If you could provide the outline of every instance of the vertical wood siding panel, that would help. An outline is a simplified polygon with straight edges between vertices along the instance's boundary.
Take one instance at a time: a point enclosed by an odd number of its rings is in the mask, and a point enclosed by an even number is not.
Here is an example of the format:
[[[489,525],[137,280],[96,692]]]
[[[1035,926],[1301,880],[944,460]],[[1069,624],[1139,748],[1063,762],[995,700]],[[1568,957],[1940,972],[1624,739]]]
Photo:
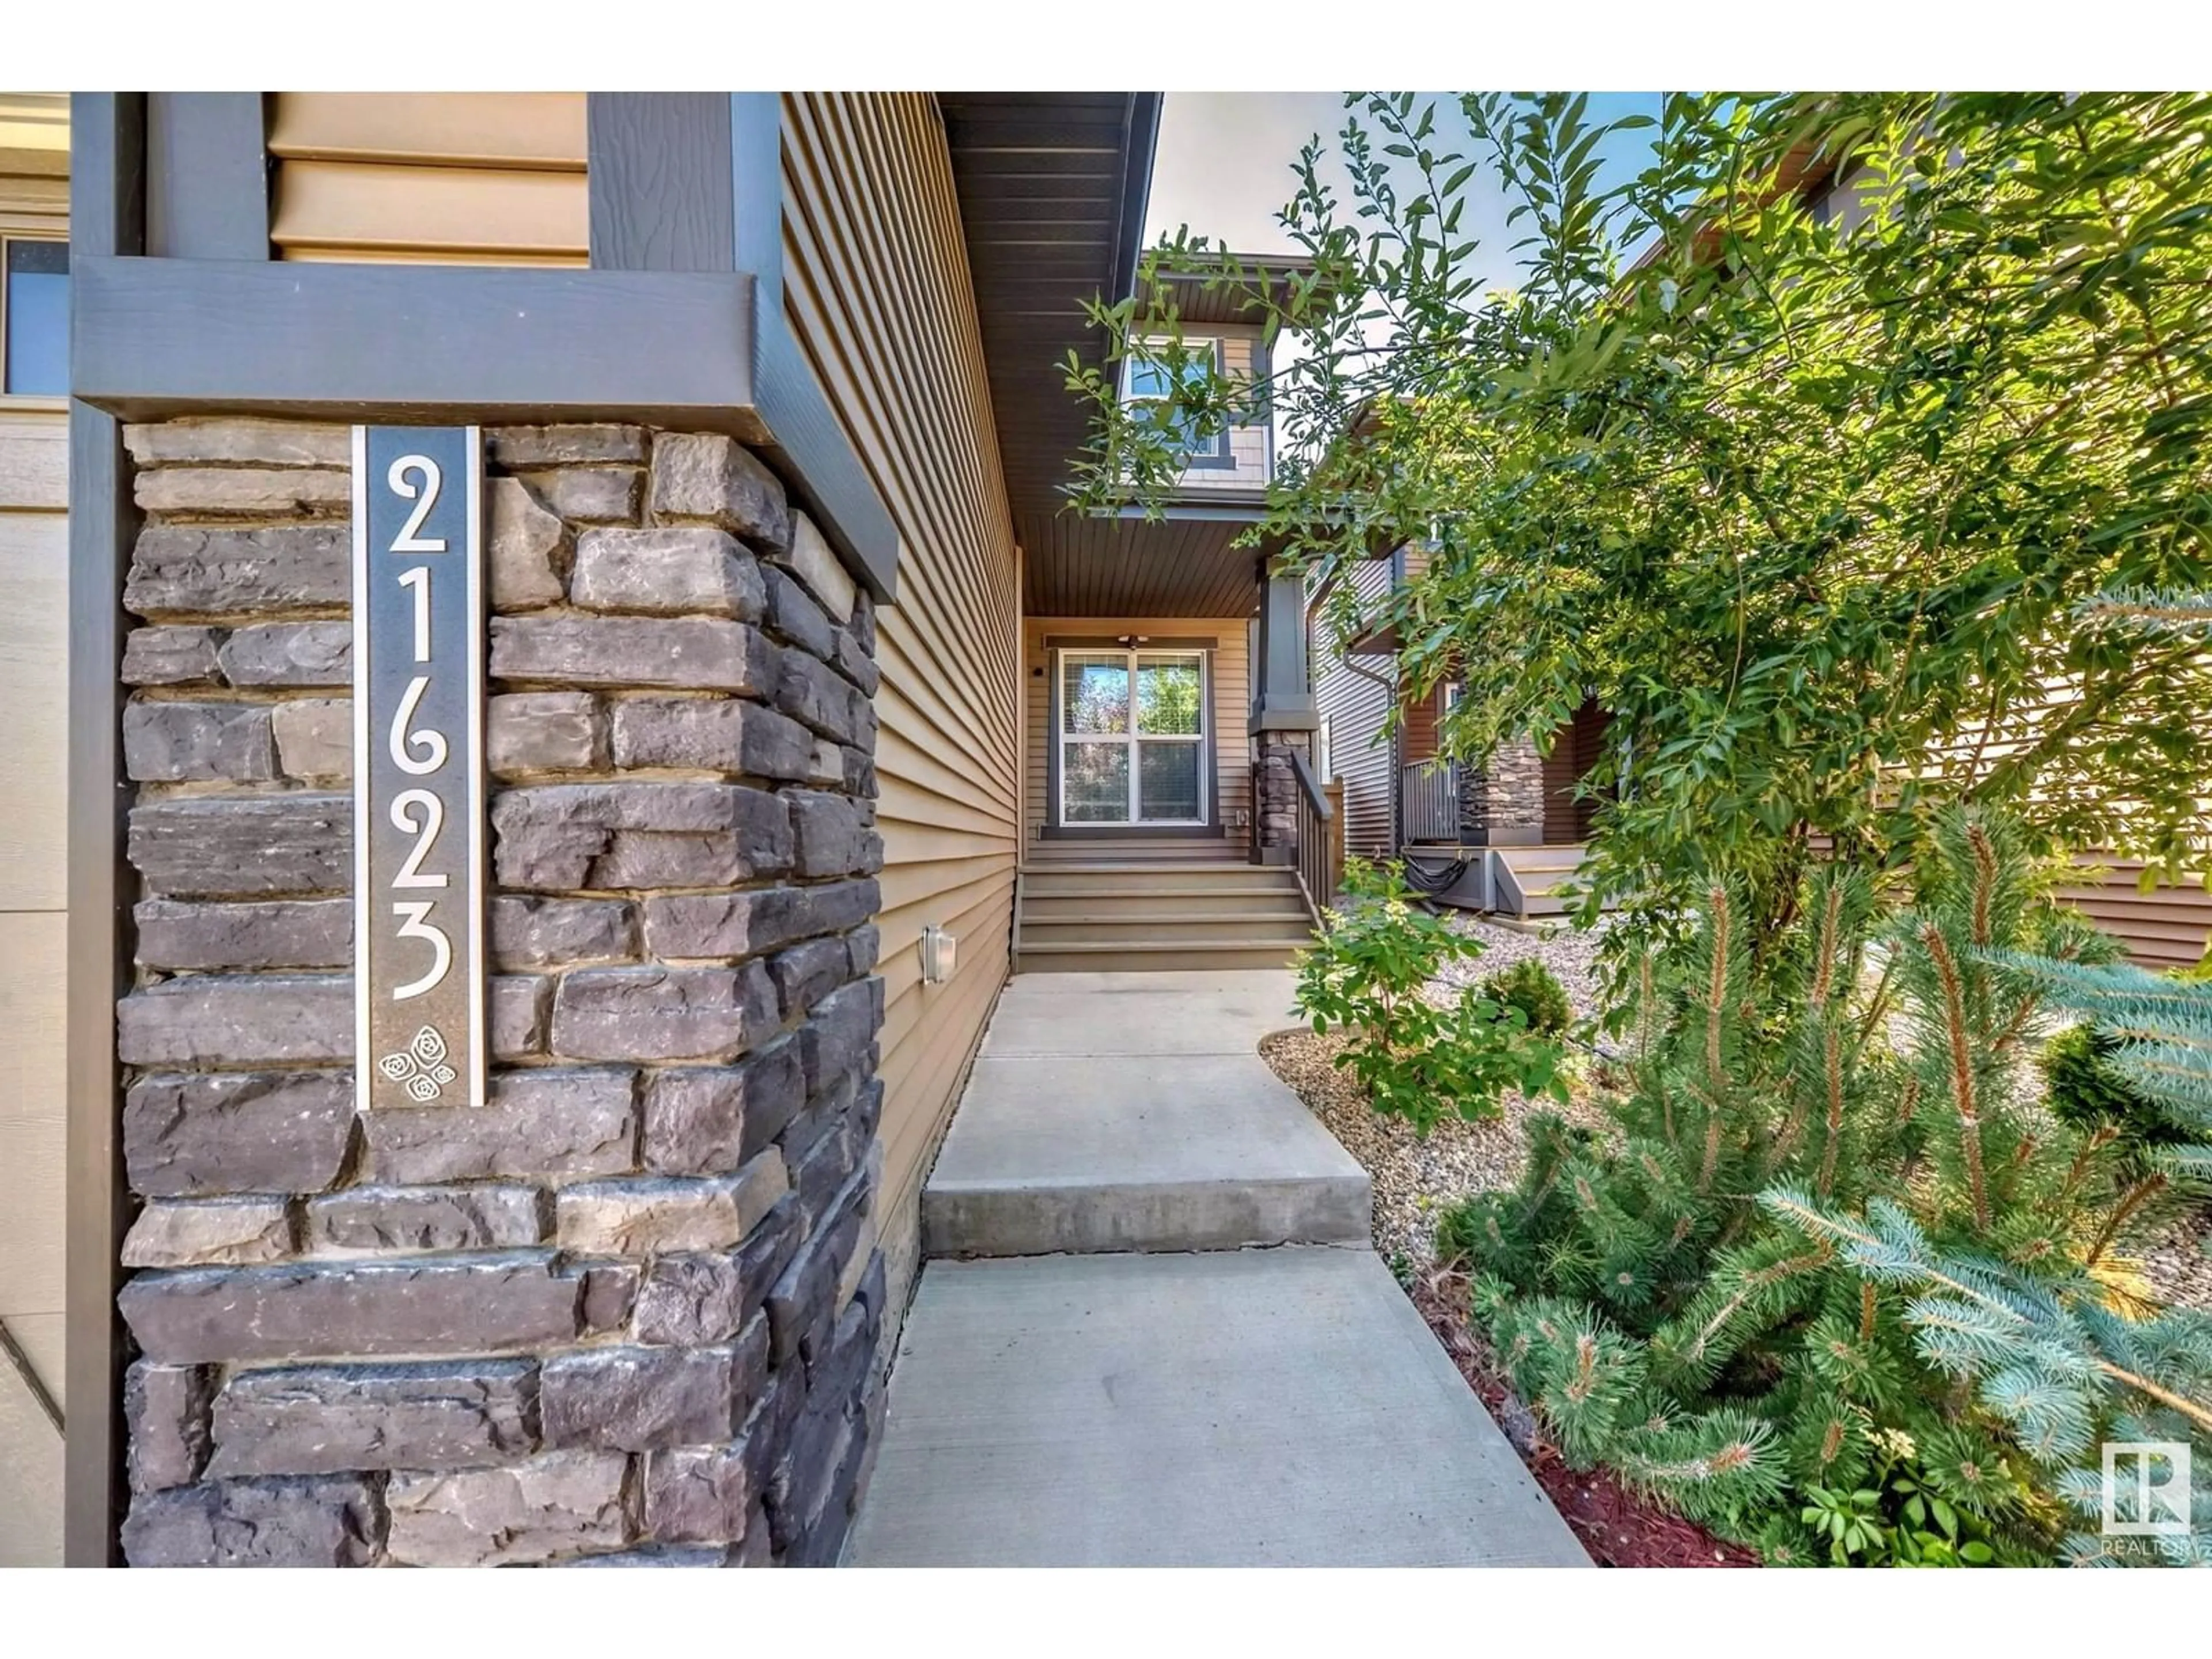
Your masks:
[[[881,927],[887,1019],[882,1034],[885,1213],[908,1201],[954,1104],[954,1091],[1008,967],[1021,743],[1017,726],[1018,605],[1015,554],[949,156],[933,103],[914,94],[793,94],[785,97],[785,301],[790,321],[892,516],[902,538],[899,602],[879,617],[881,830],[887,847]],[[944,986],[921,983],[918,943],[923,926],[936,922],[961,938],[958,973]]]

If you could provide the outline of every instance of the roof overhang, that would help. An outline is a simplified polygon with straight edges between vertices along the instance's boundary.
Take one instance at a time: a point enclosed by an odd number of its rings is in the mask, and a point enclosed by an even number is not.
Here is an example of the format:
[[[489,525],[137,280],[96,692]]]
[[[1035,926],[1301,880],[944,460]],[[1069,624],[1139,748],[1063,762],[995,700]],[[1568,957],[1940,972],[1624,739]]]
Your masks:
[[[1125,296],[1134,284],[1162,95],[1153,92],[1106,93],[939,93],[976,303],[1003,471],[1018,537],[1026,548],[1038,547],[1063,502],[1060,488],[1089,434],[1089,410],[1066,390],[1066,361],[1103,368],[1107,342],[1085,315],[1085,301]]]
[[[1273,308],[1288,307],[1293,295],[1293,283],[1299,278],[1312,279],[1315,262],[1302,256],[1254,255],[1225,254],[1218,270],[1160,272],[1146,283],[1142,297],[1146,313],[1162,316],[1171,311],[1184,326],[1264,324]]]

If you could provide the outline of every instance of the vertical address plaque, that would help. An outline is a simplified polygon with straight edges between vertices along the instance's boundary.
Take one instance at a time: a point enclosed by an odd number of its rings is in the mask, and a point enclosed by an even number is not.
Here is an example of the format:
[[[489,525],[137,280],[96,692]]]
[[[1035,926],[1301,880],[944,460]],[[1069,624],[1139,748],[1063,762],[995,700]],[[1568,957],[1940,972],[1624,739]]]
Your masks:
[[[486,1054],[483,916],[483,622],[480,430],[476,428],[356,427],[353,431],[353,687],[357,1101],[362,1109],[483,1103]]]

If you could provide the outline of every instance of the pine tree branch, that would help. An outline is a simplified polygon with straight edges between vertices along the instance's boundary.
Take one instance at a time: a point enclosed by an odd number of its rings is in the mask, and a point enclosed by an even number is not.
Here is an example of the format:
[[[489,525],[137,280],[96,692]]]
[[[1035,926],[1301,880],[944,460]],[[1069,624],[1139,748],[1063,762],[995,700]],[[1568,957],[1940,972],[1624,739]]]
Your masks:
[[[1771,1190],[1760,1197],[1769,1209],[1791,1218],[1808,1231],[1843,1237],[1874,1254],[1886,1248],[1875,1234],[1795,1199],[1785,1191]],[[2093,1353],[2083,1356],[2091,1366],[2110,1378],[2137,1390],[2186,1416],[2206,1430],[2212,1430],[2212,1408],[2166,1389],[2136,1373]],[[2003,1318],[2022,1330],[2033,1332],[2035,1327],[2018,1309],[1927,1261],[1917,1261],[1911,1265],[1914,1274]]]
[[[1831,1194],[1838,1153],[1844,1109],[1841,1066],[1838,1036],[1833,1021],[1828,1021],[1824,1029],[1824,1069],[1827,1094],[1826,1140],[1815,1188],[1824,1199]]]
[[[2162,1174],[2154,1174],[2138,1182],[2125,1193],[2114,1208],[2095,1239],[2084,1261],[2084,1269],[2094,1269],[2127,1219],[2145,1202],[2168,1184],[2167,1177]]]
[[[1933,921],[1922,924],[1920,934],[1938,974],[1944,997],[1945,1027],[1950,1055],[1955,1105],[1960,1123],[1960,1140],[1968,1173],[1978,1231],[1986,1234],[1990,1225],[1990,1212],[1983,1163],[1979,1121],[1976,1106],[1969,1033],[1960,974],[1940,928]]]

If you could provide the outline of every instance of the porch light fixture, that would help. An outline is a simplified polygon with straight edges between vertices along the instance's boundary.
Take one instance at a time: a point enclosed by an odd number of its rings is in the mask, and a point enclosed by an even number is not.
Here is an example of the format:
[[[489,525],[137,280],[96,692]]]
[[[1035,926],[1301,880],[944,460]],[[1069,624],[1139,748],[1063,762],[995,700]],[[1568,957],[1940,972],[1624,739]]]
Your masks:
[[[956,969],[957,939],[938,924],[927,924],[924,927],[921,941],[921,975],[924,984],[941,984],[950,980]]]

